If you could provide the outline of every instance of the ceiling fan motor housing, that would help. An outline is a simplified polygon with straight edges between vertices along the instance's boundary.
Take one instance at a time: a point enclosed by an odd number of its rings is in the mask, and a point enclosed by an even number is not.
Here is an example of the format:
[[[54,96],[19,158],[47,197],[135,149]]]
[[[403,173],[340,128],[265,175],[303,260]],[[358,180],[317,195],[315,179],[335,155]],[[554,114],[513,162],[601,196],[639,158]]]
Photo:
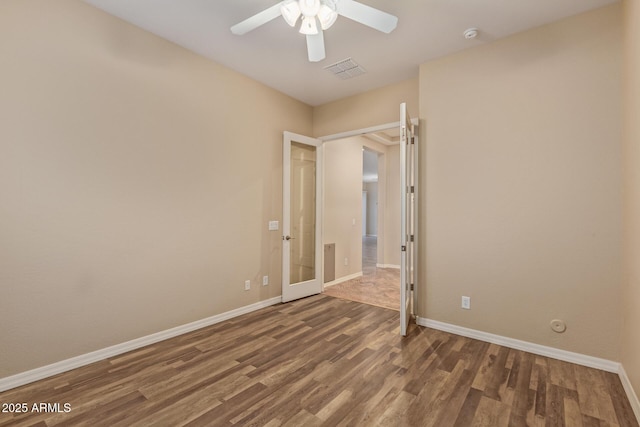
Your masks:
[[[306,17],[315,17],[318,13],[320,9],[321,3],[320,5],[320,0],[299,0],[299,4],[301,13]]]

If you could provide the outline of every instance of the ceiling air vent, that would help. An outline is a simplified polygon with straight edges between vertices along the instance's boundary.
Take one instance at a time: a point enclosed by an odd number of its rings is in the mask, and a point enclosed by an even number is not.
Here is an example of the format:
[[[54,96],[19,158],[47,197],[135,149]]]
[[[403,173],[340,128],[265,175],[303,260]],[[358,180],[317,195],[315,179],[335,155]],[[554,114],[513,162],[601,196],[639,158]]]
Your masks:
[[[348,58],[334,64],[324,67],[324,69],[328,70],[341,79],[347,79],[355,77],[366,73],[365,69],[350,58]]]

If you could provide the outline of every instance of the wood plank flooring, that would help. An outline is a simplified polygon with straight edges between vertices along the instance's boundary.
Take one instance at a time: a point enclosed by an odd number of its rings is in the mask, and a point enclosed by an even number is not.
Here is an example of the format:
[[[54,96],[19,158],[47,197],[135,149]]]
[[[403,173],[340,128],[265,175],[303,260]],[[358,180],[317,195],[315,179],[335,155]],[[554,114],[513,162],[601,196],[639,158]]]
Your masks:
[[[398,336],[398,311],[320,295],[286,304],[280,304],[0,394],[0,403],[57,403],[70,405],[70,412],[12,414],[0,413],[0,426],[385,426],[638,426],[616,375],[413,325],[405,339]]]

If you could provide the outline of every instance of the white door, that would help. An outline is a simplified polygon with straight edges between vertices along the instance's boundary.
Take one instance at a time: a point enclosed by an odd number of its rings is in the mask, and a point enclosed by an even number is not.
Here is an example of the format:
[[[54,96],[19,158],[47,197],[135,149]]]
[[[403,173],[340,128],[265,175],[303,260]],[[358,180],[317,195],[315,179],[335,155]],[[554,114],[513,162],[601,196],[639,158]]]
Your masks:
[[[418,235],[417,231],[418,209],[417,197],[418,171],[418,145],[415,130],[407,111],[406,104],[402,103],[400,107],[400,134],[401,138],[400,145],[401,197],[401,304],[400,311],[401,335],[406,336],[410,318],[413,294],[413,290],[417,285],[417,259]]]
[[[289,132],[284,132],[283,145],[283,202],[282,251],[282,301],[286,302],[322,292],[321,249],[322,240],[321,229],[321,207],[320,198],[322,181],[321,177],[322,165],[322,141]]]

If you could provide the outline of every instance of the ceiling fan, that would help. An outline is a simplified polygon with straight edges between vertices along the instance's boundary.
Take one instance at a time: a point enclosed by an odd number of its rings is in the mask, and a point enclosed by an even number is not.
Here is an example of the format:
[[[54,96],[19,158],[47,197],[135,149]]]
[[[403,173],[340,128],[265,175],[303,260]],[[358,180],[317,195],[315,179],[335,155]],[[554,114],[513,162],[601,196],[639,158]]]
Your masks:
[[[323,32],[333,25],[339,15],[360,23],[385,33],[389,33],[396,28],[398,19],[397,17],[353,0],[284,0],[231,27],[231,33],[238,35],[242,35],[282,15],[286,22],[293,27],[301,20],[300,33],[305,34],[307,42],[308,58],[310,62],[317,62],[325,59],[325,50]]]

